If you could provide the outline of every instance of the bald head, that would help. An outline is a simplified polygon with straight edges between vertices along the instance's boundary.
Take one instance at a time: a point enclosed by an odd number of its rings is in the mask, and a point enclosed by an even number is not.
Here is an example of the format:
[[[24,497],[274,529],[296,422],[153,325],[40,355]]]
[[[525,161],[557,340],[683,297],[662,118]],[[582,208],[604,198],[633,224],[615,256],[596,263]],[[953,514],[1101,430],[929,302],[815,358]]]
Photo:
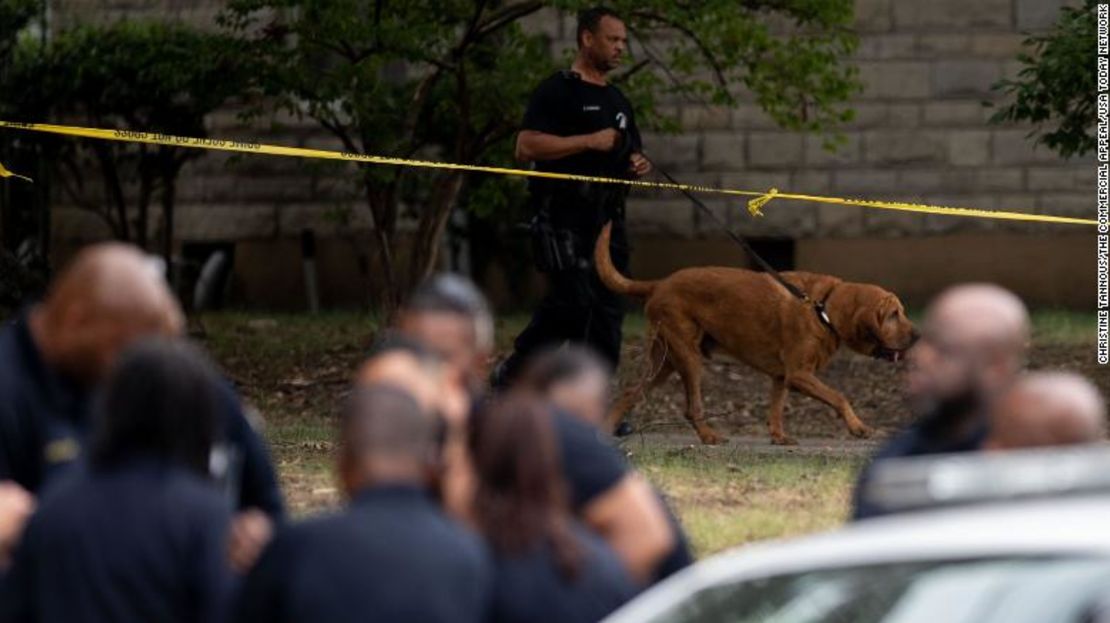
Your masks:
[[[182,312],[164,279],[157,263],[133,246],[115,243],[87,246],[53,282],[44,301],[32,316],[32,329],[36,341],[48,362],[82,382],[95,383],[104,377],[121,351],[138,338],[154,335],[172,335],[180,333],[184,324]]]
[[[372,384],[356,388],[349,398],[343,412],[341,468],[349,493],[373,483],[401,481],[426,484],[438,462],[442,432],[442,422],[437,416],[425,409],[408,393],[394,386],[381,384]]]
[[[1104,400],[1096,387],[1082,375],[1062,372],[1040,372],[1022,375],[1015,383],[1001,394],[992,406],[990,415],[991,431],[985,447],[998,450],[1071,445],[1103,441],[1106,433],[1106,408]]]
[[[1022,301],[1009,291],[991,284],[966,284],[951,288],[940,294],[928,308],[922,327],[922,338],[909,353],[906,377],[906,393],[912,408],[919,416],[949,420],[951,424],[960,424],[957,420],[980,417],[988,399],[1011,382],[1022,367],[1030,333],[1028,313]]]
[[[972,349],[985,349],[1011,360],[1016,370],[1021,364],[1030,336],[1030,325],[1028,313],[1024,304],[1017,296],[1005,289],[991,284],[966,284],[953,287],[940,294],[929,308],[925,320],[925,330],[930,332],[944,343]]]

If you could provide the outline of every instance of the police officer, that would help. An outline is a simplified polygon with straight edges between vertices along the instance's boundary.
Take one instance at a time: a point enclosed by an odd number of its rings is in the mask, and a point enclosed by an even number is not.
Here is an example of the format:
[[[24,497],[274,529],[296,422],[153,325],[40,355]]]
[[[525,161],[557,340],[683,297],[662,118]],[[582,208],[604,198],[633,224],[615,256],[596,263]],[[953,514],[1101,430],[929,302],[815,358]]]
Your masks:
[[[48,486],[15,554],[15,561],[0,590],[0,621],[83,622],[222,622],[233,583],[227,553],[231,503],[209,478],[209,458],[217,434],[221,405],[219,376],[203,354],[182,340],[143,338],[120,355],[92,417],[94,423],[84,465],[70,467]]]
[[[438,415],[420,407],[415,398],[388,384],[361,386],[352,393],[342,417],[338,477],[350,499],[349,508],[332,516],[310,520],[280,532],[244,582],[234,620],[268,622],[420,621],[427,623],[476,623],[487,621],[492,588],[492,566],[481,540],[469,530],[449,519],[432,495],[441,471],[442,422]]]
[[[95,392],[109,372],[120,352],[142,337],[179,334],[185,320],[162,275],[137,248],[121,244],[107,243],[87,246],[55,280],[43,301],[20,314],[13,322],[0,329],[0,486],[10,489],[17,487],[35,496],[79,463],[87,444]],[[246,569],[267,541],[273,521],[283,515],[283,504],[276,476],[263,440],[249,425],[232,386],[222,382],[218,388],[221,406],[219,455],[228,468],[220,474],[227,493],[238,510],[232,530],[231,557],[237,568]]]
[[[549,276],[549,290],[530,322],[515,341],[514,353],[496,369],[493,384],[507,385],[518,372],[524,360],[542,346],[569,341],[584,343],[597,350],[615,370],[619,361],[623,307],[619,296],[603,287],[592,266],[592,247],[605,221],[614,221],[611,249],[614,265],[624,274],[628,269],[629,252],[624,227],[624,205],[628,187],[622,185],[533,179],[530,188],[530,201],[535,214],[532,239],[538,268]],[[578,53],[570,70],[560,71],[543,81],[531,97],[517,141],[515,154],[520,161],[532,161],[539,171],[610,177],[639,177],[650,173],[651,164],[641,153],[641,141],[631,105],[618,88],[607,82],[607,74],[619,66],[628,42],[624,23],[613,11],[598,7],[579,13],[577,32]]]

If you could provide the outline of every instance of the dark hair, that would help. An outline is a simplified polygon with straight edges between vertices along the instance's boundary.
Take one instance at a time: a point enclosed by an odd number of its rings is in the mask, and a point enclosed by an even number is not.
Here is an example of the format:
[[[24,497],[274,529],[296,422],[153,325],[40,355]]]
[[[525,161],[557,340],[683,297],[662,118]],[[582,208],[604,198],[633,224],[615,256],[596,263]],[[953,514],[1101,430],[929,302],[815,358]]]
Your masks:
[[[209,472],[209,455],[215,439],[222,381],[212,365],[199,349],[182,340],[166,338],[146,338],[125,350],[110,375],[98,407],[97,420],[90,451],[90,462],[95,466],[106,466],[134,456],[148,456],[175,463],[207,476]]]
[[[482,349],[492,348],[493,332],[492,314],[487,299],[472,281],[460,275],[445,272],[434,275],[415,288],[402,306],[402,311],[410,313],[447,313],[459,315],[472,321],[475,340]]]
[[[577,18],[576,37],[577,46],[581,47],[582,43],[582,37],[585,32],[596,33],[601,20],[605,17],[609,17],[623,21],[619,14],[603,5],[579,11]]]
[[[575,380],[589,373],[596,373],[609,377],[612,373],[610,365],[587,346],[565,345],[546,349],[537,354],[526,366],[517,386],[523,389],[534,392],[541,396],[547,395],[554,387],[563,383]]]
[[[520,394],[509,394],[488,403],[486,413],[474,420],[471,430],[471,447],[478,480],[474,509],[477,526],[497,554],[520,554],[536,546],[551,545],[560,572],[572,579],[580,569],[582,553],[572,533],[568,496],[550,413],[541,402]]]
[[[393,352],[399,352],[411,355],[423,365],[439,365],[442,361],[438,354],[423,343],[393,329],[387,329],[377,335],[369,350],[368,359]]]

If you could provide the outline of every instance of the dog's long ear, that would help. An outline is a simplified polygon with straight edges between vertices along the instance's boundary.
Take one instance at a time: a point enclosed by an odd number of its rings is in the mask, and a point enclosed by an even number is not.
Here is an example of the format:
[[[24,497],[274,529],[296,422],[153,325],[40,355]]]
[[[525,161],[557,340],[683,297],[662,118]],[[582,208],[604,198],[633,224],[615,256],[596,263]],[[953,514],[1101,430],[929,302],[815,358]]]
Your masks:
[[[882,340],[882,329],[884,321],[891,308],[889,297],[885,296],[867,297],[871,300],[861,301],[857,311],[855,324],[860,341],[866,343],[872,343],[878,340]]]

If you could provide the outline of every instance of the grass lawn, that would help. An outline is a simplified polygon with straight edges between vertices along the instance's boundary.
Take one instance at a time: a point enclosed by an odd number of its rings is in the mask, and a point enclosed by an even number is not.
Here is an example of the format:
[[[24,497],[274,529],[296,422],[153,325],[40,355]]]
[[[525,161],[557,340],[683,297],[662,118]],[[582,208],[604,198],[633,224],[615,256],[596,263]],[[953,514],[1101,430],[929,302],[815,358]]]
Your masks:
[[[319,316],[222,312],[194,319],[192,327],[261,415],[287,498],[294,513],[302,516],[337,506],[341,501],[333,479],[332,460],[335,409],[347,389],[349,377],[373,338],[374,322],[365,315],[351,312],[324,313]],[[795,535],[833,528],[842,522],[847,513],[851,486],[863,457],[858,453],[770,453],[740,443],[714,449],[642,437],[624,444],[630,458],[668,497],[684,523],[700,556],[751,541]],[[1035,341],[1086,352],[1094,334],[1094,314],[1048,311],[1035,314]],[[499,349],[506,351],[511,340],[528,319],[515,314],[498,320]],[[644,329],[643,317],[634,315],[626,323],[626,339],[636,344]]]

